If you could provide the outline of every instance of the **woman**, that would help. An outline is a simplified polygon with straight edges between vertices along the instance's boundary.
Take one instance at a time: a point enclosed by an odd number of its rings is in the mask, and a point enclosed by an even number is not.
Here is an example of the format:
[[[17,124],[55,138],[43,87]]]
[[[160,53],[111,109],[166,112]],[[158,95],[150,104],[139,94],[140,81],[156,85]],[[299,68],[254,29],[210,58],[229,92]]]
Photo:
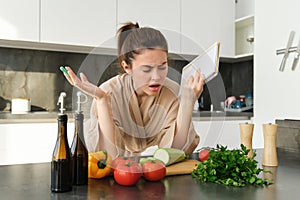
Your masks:
[[[199,142],[199,137],[195,132],[191,120],[194,103],[199,97],[202,91],[205,82],[202,74],[199,71],[186,82],[180,98],[178,97],[179,85],[175,82],[167,78],[168,68],[168,49],[167,42],[163,35],[156,29],[144,27],[140,29],[139,24],[127,23],[118,30],[118,55],[119,63],[125,73],[118,75],[112,78],[98,87],[88,82],[86,76],[81,73],[79,79],[70,67],[66,67],[69,73],[65,75],[68,81],[74,86],[95,98],[92,105],[90,121],[86,124],[85,137],[86,143],[89,151],[97,151],[101,149],[105,149],[114,157],[123,155],[128,156],[139,155],[149,147],[155,146],[162,147],[170,147],[182,149],[188,154],[192,153]]]

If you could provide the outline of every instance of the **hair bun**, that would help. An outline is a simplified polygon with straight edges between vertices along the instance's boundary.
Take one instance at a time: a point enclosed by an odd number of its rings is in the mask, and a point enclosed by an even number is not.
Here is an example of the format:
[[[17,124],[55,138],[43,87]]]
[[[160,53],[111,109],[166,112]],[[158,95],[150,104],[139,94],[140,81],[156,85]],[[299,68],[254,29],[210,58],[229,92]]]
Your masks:
[[[135,28],[140,28],[140,27],[137,21],[135,25],[137,27]]]

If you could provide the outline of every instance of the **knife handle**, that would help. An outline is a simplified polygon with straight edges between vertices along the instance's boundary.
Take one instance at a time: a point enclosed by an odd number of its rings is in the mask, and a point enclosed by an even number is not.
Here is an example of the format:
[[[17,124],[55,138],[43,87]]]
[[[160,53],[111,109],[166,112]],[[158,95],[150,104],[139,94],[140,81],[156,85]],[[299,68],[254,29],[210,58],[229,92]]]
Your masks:
[[[299,54],[297,54],[294,59],[293,62],[292,67],[293,72],[294,71],[298,63],[299,58]]]
[[[281,63],[279,70],[280,71],[282,71],[283,73],[285,66],[286,60],[286,56],[284,56]]]

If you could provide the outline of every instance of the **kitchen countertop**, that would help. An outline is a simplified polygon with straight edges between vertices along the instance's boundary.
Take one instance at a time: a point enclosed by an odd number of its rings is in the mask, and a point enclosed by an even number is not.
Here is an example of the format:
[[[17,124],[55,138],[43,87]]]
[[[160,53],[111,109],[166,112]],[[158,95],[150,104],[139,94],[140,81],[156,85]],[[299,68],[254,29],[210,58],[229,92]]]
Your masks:
[[[253,112],[233,112],[215,111],[193,111],[192,118],[193,116],[193,121],[217,121],[234,120],[250,120],[253,116]]]
[[[45,111],[37,112],[29,112],[25,114],[11,114],[11,112],[2,112],[4,111],[0,112],[0,124],[20,123],[56,123],[57,121],[58,112],[49,112]],[[72,121],[73,121],[73,117],[74,113],[70,112],[66,112],[68,116],[69,122]]]
[[[112,177],[108,177],[99,180],[93,179],[89,179],[88,185],[84,186],[74,186],[72,191],[65,193],[51,193],[50,188],[50,163],[31,164],[4,166],[0,166],[0,189],[1,199],[12,199],[16,200],[20,199],[24,200],[28,199],[32,200],[37,199],[93,199],[149,199],[153,200],[158,199],[196,199],[207,200],[205,199],[224,200],[231,199],[248,200],[255,199],[259,200],[264,199],[269,200],[294,199],[298,199],[300,195],[299,185],[300,183],[300,155],[289,152],[284,152],[278,151],[278,155],[279,167],[265,167],[265,169],[272,171],[274,174],[259,174],[266,178],[274,180],[274,184],[262,187],[249,185],[240,188],[236,187],[232,187],[210,183],[200,183],[189,175],[181,175],[165,177],[163,180],[156,182],[150,182],[146,181],[142,178],[136,186],[127,187],[116,184]],[[261,163],[263,149],[258,149],[256,160]]]
[[[25,114],[12,114],[9,112],[2,111],[1,113],[0,111],[0,124],[21,123],[56,123],[57,121],[57,112],[49,112],[45,111],[39,112],[29,112]],[[250,120],[253,116],[253,112],[232,112],[212,111],[214,112],[208,111],[199,111],[195,112],[195,110],[192,115],[193,119],[193,121],[209,121],[216,120],[220,121],[227,120]],[[74,119],[73,118],[74,113],[70,112],[67,112],[70,122]],[[89,116],[89,114],[85,114],[85,115],[86,120]]]

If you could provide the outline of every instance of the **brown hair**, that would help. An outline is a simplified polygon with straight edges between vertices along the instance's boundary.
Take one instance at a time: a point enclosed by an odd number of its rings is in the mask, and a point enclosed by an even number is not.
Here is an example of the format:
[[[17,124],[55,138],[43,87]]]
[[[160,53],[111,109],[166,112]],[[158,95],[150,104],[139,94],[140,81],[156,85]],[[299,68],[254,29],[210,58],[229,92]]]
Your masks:
[[[127,22],[121,27],[119,29],[117,33],[118,47],[118,59],[120,66],[122,61],[125,61],[131,68],[132,61],[136,55],[140,54],[142,49],[160,49],[168,53],[168,47],[167,42],[165,38],[160,31],[153,28],[148,27],[144,27],[140,28],[138,23]]]

